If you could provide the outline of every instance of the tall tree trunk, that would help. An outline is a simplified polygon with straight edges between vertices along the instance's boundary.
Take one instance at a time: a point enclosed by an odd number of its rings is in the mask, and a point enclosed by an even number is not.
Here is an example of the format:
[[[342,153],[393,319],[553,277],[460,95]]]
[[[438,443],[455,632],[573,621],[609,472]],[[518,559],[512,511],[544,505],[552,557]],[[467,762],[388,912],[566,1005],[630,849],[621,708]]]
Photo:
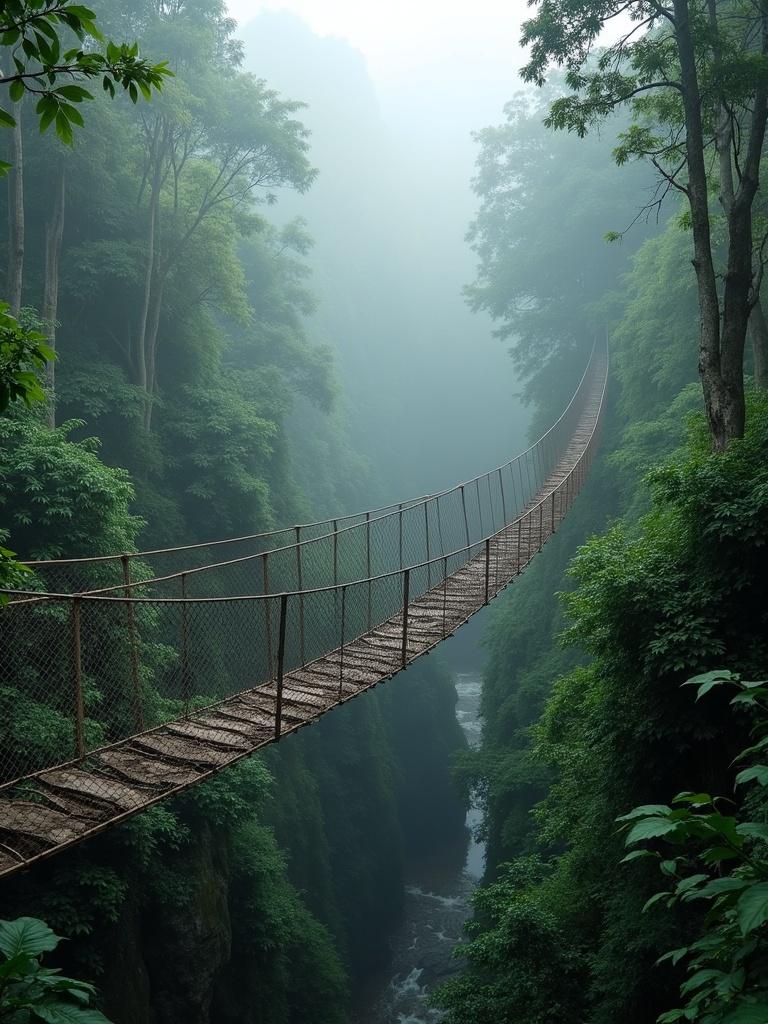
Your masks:
[[[45,229],[45,273],[42,315],[46,325],[46,332],[49,346],[55,351],[59,292],[60,262],[65,214],[66,173],[64,160],[62,158],[57,179],[52,212]],[[55,362],[51,359],[46,366],[46,380],[49,393],[47,408],[48,425],[53,428],[56,422],[55,375]]]
[[[720,309],[712,251],[706,166],[705,161],[700,90],[687,0],[674,0],[675,34],[681,69],[681,81],[686,133],[686,151],[688,171],[688,191],[694,246],[693,263],[697,280],[700,321],[699,346],[699,370],[709,425],[715,448],[721,451],[727,444],[726,420],[730,420],[721,374],[720,343]]]
[[[730,440],[743,436],[745,421],[743,359],[752,298],[753,274],[752,207],[759,183],[759,168],[768,114],[768,88],[763,80],[755,85],[746,156],[742,159],[738,189],[734,192],[730,150],[731,126],[722,122],[726,112],[723,105],[716,112],[716,142],[720,159],[721,199],[728,226],[727,263],[724,278],[721,325],[711,240],[700,89],[690,19],[688,0],[674,0],[675,34],[681,70],[682,98],[685,118],[688,191],[694,241],[694,265],[697,277],[700,315],[700,338],[699,369],[710,428],[716,450],[724,450]],[[768,0],[758,0],[761,25],[761,52],[768,55]],[[715,51],[717,47],[717,7],[710,2],[709,8]]]
[[[757,386],[764,389],[768,388],[768,324],[762,306],[760,298],[758,297],[751,311],[749,326],[753,353],[754,373],[754,379]]]
[[[144,393],[144,410],[143,417],[146,425],[151,419],[151,397],[148,392],[147,347],[147,333],[152,304],[152,299],[155,286],[156,242],[158,229],[160,191],[159,174],[154,174],[151,187],[146,243],[147,255],[142,302],[134,349],[134,366],[137,382]]]
[[[8,176],[8,219],[9,229],[7,279],[6,284],[7,298],[13,315],[18,315],[22,299],[25,240],[23,158],[22,117],[21,102],[14,105],[13,115],[17,123],[12,131],[11,161],[12,167]]]
[[[151,430],[154,401],[157,391],[157,353],[160,319],[167,276],[167,272],[161,271],[156,276],[151,300],[145,341],[146,355],[147,382],[146,386],[147,400],[145,404],[144,426],[147,431]]]

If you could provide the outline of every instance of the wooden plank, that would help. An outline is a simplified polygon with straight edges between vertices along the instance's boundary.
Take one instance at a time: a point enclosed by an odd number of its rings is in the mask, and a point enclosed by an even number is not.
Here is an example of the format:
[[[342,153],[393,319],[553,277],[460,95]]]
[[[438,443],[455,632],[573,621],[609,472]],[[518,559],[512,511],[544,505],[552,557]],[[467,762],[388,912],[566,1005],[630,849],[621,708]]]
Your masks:
[[[96,760],[109,769],[131,782],[140,782],[155,786],[169,788],[194,782],[200,777],[200,773],[189,767],[184,767],[137,752],[125,747],[100,752]]]
[[[249,741],[260,740],[264,734],[264,728],[250,721],[240,720],[231,717],[225,714],[210,713],[203,716],[196,716],[192,721],[215,729],[228,731]]]
[[[243,751],[248,750],[251,744],[240,735],[213,727],[200,724],[193,720],[180,720],[166,723],[164,729],[173,734],[188,737],[203,744],[216,746],[235,751]]]
[[[48,845],[62,844],[75,840],[90,828],[93,824],[72,817],[60,811],[44,805],[25,801],[3,801],[0,805],[0,831],[30,836]]]
[[[164,732],[145,735],[139,735],[132,740],[131,745],[172,761],[198,765],[207,768],[220,767],[228,763],[233,758],[232,754],[216,748],[208,747],[194,741],[177,736],[173,736]]]
[[[80,769],[60,769],[38,776],[38,784],[57,791],[76,796],[103,801],[113,805],[122,811],[132,810],[143,805],[148,799],[147,791],[136,788],[119,780],[108,777],[102,773],[84,771]]]

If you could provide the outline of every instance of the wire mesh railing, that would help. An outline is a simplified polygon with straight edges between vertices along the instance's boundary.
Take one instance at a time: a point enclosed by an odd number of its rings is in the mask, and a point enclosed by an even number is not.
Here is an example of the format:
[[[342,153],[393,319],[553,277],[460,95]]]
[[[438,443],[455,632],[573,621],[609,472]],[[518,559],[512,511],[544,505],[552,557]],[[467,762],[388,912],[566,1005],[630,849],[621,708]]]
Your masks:
[[[186,760],[204,772],[211,751],[232,755],[277,737],[396,672],[446,637],[518,575],[555,530],[581,488],[596,447],[607,369],[605,352],[594,354],[573,401],[555,426],[520,459],[444,493],[320,536],[215,568],[201,567],[139,584],[129,578],[118,591],[66,594],[10,593],[11,602],[0,611],[0,648],[4,653],[0,675],[0,786],[28,803],[26,786],[63,808],[79,787],[54,769],[88,769],[92,800],[114,798],[116,778],[126,779],[126,765],[115,775],[115,748],[129,741],[138,760],[167,756],[177,766]],[[210,593],[233,579],[242,586],[246,571],[251,593]],[[203,586],[209,572],[224,574]]]
[[[540,490],[557,461],[583,411],[597,364],[604,358],[603,350],[596,347],[571,401],[557,422],[527,450],[496,469],[437,494],[332,520],[202,545],[101,557],[26,563],[36,572],[41,591],[59,593],[95,593],[168,597],[207,597],[266,594],[305,590],[366,579],[438,557],[476,542],[513,521]]]

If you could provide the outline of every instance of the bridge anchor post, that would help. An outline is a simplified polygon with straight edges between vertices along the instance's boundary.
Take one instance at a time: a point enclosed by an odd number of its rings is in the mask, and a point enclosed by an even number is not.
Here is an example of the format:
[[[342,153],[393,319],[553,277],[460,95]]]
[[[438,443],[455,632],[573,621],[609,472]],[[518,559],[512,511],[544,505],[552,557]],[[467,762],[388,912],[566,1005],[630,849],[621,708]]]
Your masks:
[[[410,569],[405,569],[404,573],[403,588],[403,623],[402,646],[402,667],[405,668],[407,664],[408,617],[409,604],[410,598]]]
[[[282,594],[280,601],[280,615],[278,641],[276,692],[275,721],[275,740],[279,741],[281,734],[284,664],[287,610],[287,594]]]

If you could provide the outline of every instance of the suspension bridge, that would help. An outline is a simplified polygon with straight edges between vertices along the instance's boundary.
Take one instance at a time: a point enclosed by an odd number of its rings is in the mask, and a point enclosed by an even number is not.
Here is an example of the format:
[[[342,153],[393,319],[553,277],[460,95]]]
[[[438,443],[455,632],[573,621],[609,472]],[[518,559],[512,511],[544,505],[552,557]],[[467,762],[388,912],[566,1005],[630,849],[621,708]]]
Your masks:
[[[36,583],[27,590],[7,592],[8,602],[0,611],[0,876],[8,875],[70,847],[211,776],[397,674],[448,637],[522,573],[568,513],[587,476],[598,442],[608,371],[606,349],[597,345],[574,395],[559,419],[534,445],[501,467],[440,493],[346,517],[249,536],[168,549],[76,559],[28,562]]]

